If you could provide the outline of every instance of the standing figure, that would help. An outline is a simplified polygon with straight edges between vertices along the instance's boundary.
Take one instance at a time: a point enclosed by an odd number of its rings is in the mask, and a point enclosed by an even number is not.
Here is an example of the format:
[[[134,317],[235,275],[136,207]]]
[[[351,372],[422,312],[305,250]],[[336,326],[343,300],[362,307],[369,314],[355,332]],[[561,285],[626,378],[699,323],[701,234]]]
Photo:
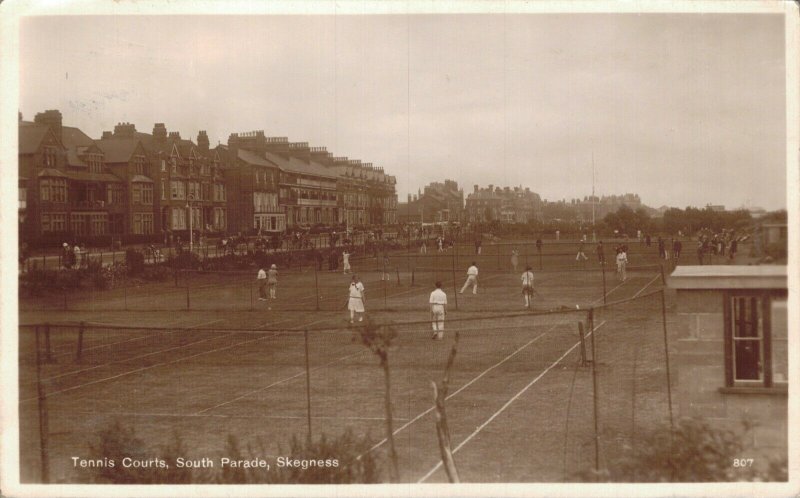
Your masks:
[[[516,274],[519,261],[519,252],[515,249],[513,249],[511,253],[511,264],[513,270]]]
[[[353,275],[351,281],[349,288],[348,307],[350,314],[350,322],[352,325],[356,313],[359,313],[358,322],[363,321],[363,315],[365,312],[365,290],[357,275]]]
[[[673,248],[673,255],[676,266],[680,256],[682,249],[682,242],[678,239],[674,239],[672,244]]]
[[[469,285],[473,286],[472,294],[477,294],[477,285],[478,269],[475,262],[472,262],[471,266],[467,269],[467,279],[460,291],[462,295]]]
[[[533,285],[534,277],[531,266],[527,266],[525,272],[521,275],[522,288],[522,292],[524,299],[524,307],[530,309],[532,306],[532,302],[534,289]]]
[[[602,240],[600,240],[596,247],[596,251],[599,263],[604,266],[605,262],[604,248]]]
[[[389,263],[389,259],[388,252],[384,249],[383,256],[383,261],[381,271],[381,281],[389,281],[389,275],[388,271]]]
[[[262,268],[260,268],[257,275],[257,280],[259,292],[259,301],[265,301],[267,297],[266,291],[267,277],[266,271]]]
[[[342,254],[343,262],[343,274],[346,274],[351,272],[351,268],[349,260],[350,254],[346,251],[348,250],[344,250]]]
[[[619,279],[624,282],[626,279],[626,267],[628,262],[627,255],[623,247],[619,247],[617,250],[616,261],[617,267],[617,271]]]
[[[480,255],[481,254],[481,250],[482,242],[480,238],[477,238],[475,242],[475,253],[476,255]]]
[[[537,251],[541,253],[542,247],[542,242],[541,238],[537,238],[536,243]]]
[[[437,242],[438,248],[438,252],[443,252],[444,246],[444,241],[442,237],[438,237]]]
[[[579,245],[576,257],[576,261],[580,261],[581,260],[585,262],[589,258],[585,255],[584,248],[584,243],[581,239]]]
[[[446,314],[447,300],[446,294],[442,289],[442,282],[438,280],[435,284],[435,290],[431,292],[429,299],[431,318],[431,323],[433,332],[432,339],[437,340],[442,340],[444,335],[444,323]]]
[[[276,264],[272,264],[269,271],[267,273],[267,282],[269,289],[269,299],[276,299],[277,284],[278,282],[277,278],[278,274]]]
[[[423,239],[420,244],[420,248],[419,250],[420,254],[427,254],[427,245],[426,240]]]

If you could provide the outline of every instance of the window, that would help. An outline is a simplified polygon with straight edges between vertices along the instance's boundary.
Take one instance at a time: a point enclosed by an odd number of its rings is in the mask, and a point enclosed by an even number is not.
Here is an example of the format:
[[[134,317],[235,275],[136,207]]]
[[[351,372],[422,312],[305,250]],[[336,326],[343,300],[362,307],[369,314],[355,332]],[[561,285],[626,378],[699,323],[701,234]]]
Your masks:
[[[88,221],[89,215],[80,213],[72,213],[70,216],[70,225],[71,231],[73,235],[86,235],[88,228]]]
[[[145,157],[141,155],[135,155],[132,160],[133,164],[134,174],[146,175],[145,166]]]
[[[171,170],[172,174],[176,174],[178,173],[177,166],[177,158],[174,156],[173,155],[170,159],[171,165]]]
[[[142,214],[142,234],[152,234],[153,232],[154,216],[151,212],[150,214]]]
[[[786,383],[788,376],[787,363],[787,315],[785,294],[773,292],[731,292],[726,295],[724,304],[725,328],[726,386],[731,387],[772,387],[776,384]]]
[[[178,230],[187,228],[186,212],[185,208],[177,207],[172,207],[172,229],[176,229]]]
[[[185,186],[184,182],[178,181],[171,181],[171,199],[176,200],[181,200],[185,199]]]
[[[42,233],[51,232],[66,232],[66,213],[44,213],[41,215]]]
[[[214,216],[213,225],[215,229],[225,229],[225,208],[214,208]]]
[[[44,167],[57,167],[57,151],[56,147],[50,146],[45,146],[43,150],[43,163]]]
[[[165,159],[161,159],[161,164],[160,171],[162,172],[166,172],[166,161]]]
[[[167,196],[166,179],[162,178],[160,182],[161,192],[161,200],[165,200],[167,199],[166,194]]]
[[[141,189],[142,185],[138,183],[134,183],[132,186],[132,202],[135,204],[141,204],[142,198]]]
[[[117,184],[107,185],[107,200],[108,204],[120,204],[124,202],[124,191],[122,186]]]
[[[141,184],[142,192],[142,203],[146,205],[153,205],[153,184]]]
[[[61,203],[66,202],[66,179],[62,178],[46,178],[41,180],[40,181],[40,201],[60,202]]]
[[[91,233],[94,235],[104,235],[107,233],[108,221],[108,215],[104,213],[105,214],[91,214]]]

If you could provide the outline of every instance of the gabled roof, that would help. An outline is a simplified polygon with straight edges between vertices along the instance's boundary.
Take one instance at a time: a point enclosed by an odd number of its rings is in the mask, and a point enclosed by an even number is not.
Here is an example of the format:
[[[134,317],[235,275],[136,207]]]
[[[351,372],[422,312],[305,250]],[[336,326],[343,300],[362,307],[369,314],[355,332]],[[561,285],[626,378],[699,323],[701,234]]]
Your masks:
[[[37,151],[45,137],[50,131],[49,127],[34,125],[25,125],[19,127],[19,154],[31,154]]]
[[[102,139],[96,142],[105,155],[105,163],[127,163],[130,159],[140,142],[135,138],[112,138],[108,139]]]
[[[131,182],[140,183],[154,183],[152,179],[143,175],[136,175],[132,177]]]
[[[70,148],[81,146],[91,146],[95,141],[79,129],[75,127],[62,126],[62,142],[65,147]]]
[[[37,175],[37,177],[58,177],[65,178],[68,176],[61,171],[54,168],[43,168]]]

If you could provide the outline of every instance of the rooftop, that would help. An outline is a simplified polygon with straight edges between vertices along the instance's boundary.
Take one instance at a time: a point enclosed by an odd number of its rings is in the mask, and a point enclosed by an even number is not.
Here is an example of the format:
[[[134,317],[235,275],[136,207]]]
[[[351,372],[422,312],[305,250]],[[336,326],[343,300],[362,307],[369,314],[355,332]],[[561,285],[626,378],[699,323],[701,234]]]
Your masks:
[[[706,265],[702,266],[678,266],[668,278],[668,287],[680,290],[723,289],[787,289],[787,267],[782,265]]]

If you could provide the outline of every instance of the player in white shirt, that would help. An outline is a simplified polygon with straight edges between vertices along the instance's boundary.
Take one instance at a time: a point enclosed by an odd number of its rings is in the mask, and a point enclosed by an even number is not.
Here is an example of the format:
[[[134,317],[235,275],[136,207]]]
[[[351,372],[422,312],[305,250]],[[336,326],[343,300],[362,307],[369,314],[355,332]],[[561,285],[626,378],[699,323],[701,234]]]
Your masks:
[[[349,260],[350,255],[346,250],[342,252],[343,262],[343,274],[345,274],[350,273],[351,269],[350,263]]]
[[[624,282],[626,279],[626,267],[628,262],[627,255],[624,249],[621,247],[617,249],[616,261],[617,267],[617,271],[619,279]]]
[[[534,280],[534,276],[531,267],[527,265],[526,270],[521,276],[522,288],[522,293],[524,297],[525,305],[526,308],[532,308],[532,302],[534,289],[533,284]]]
[[[437,340],[443,339],[444,329],[444,322],[446,314],[447,300],[446,293],[441,289],[442,284],[439,280],[435,284],[436,288],[430,295],[429,301],[431,313],[431,321],[433,332],[432,339]]]
[[[260,268],[257,275],[257,280],[259,291],[259,301],[266,301],[267,299],[266,291],[267,277],[266,271],[262,268]]]
[[[267,273],[267,281],[269,289],[269,299],[276,299],[277,284],[278,282],[277,278],[278,274],[276,265],[273,263]]]
[[[460,291],[462,295],[469,285],[473,285],[472,293],[475,294],[477,293],[477,285],[478,269],[475,262],[472,262],[471,266],[468,268],[467,275],[467,279],[464,285]]]
[[[350,312],[350,323],[353,323],[354,319],[355,313],[360,313],[358,321],[363,321],[363,314],[365,311],[365,305],[364,285],[359,280],[358,275],[353,275],[349,289],[348,308]]]

